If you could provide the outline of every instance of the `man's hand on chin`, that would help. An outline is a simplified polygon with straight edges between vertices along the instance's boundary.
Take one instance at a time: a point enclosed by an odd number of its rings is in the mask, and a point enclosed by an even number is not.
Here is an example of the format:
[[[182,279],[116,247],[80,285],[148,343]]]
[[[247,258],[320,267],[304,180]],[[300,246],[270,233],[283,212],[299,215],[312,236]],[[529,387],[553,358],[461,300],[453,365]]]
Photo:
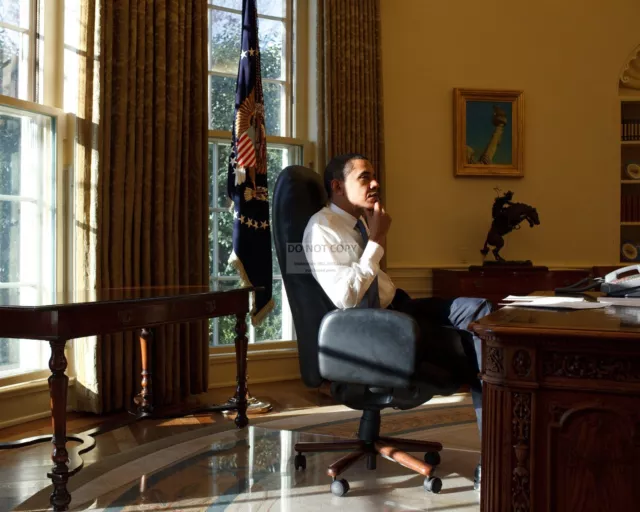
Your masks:
[[[366,218],[369,229],[369,239],[376,242],[384,248],[386,244],[386,236],[389,230],[391,222],[391,217],[386,212],[380,201],[377,201],[374,206],[373,210],[366,210],[365,213]]]

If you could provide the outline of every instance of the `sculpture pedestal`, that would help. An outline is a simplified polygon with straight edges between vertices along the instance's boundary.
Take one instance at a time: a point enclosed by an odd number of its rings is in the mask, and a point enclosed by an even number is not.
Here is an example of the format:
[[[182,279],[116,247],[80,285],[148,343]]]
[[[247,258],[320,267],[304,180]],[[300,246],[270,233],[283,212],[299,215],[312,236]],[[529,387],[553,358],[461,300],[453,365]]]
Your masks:
[[[469,267],[472,268],[504,268],[515,267],[520,268],[524,267],[529,268],[541,268],[547,269],[547,267],[534,267],[531,260],[510,260],[504,261],[490,260],[488,261],[484,261],[481,267]]]

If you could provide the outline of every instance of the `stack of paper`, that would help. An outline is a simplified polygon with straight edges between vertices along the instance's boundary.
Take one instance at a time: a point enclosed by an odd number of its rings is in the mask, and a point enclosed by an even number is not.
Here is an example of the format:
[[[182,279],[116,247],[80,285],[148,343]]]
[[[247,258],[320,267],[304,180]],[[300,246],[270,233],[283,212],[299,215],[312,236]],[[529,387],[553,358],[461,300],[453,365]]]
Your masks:
[[[587,302],[584,298],[568,297],[532,296],[517,296],[511,295],[503,299],[503,302],[498,305],[507,306],[532,307],[558,309],[597,309],[607,307],[609,304],[602,302]]]

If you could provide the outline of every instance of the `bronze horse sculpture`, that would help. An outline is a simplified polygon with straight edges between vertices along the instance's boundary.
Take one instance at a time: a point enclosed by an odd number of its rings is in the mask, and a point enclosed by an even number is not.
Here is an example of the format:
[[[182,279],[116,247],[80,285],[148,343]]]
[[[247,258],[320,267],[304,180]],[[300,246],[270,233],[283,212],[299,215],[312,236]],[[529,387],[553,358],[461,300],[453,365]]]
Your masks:
[[[501,197],[496,198],[493,209],[493,220],[485,241],[484,247],[480,251],[485,257],[489,251],[489,246],[494,246],[492,252],[495,257],[496,261],[506,261],[498,254],[504,245],[504,241],[503,236],[514,230],[520,229],[520,223],[527,221],[530,227],[540,224],[538,213],[535,207],[522,203],[513,203],[510,201],[513,196],[513,192],[509,191]]]

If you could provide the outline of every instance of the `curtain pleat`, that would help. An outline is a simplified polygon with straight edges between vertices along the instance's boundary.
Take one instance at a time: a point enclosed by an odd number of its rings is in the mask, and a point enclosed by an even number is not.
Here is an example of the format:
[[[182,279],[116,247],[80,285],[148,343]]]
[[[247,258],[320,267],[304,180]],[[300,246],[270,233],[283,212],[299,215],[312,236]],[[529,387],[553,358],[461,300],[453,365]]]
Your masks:
[[[77,164],[83,187],[79,187],[78,211],[87,222],[80,250],[89,255],[79,272],[89,286],[94,275],[96,297],[108,299],[147,297],[149,286],[208,285],[208,195],[207,138],[208,134],[207,69],[207,0],[121,0],[117,2],[82,0],[82,18],[88,31],[82,36],[87,51],[86,66],[80,66],[81,99],[78,118],[80,147]],[[175,403],[189,394],[206,391],[208,384],[208,321],[156,328],[151,355],[154,402],[158,405]],[[130,406],[132,396],[140,390],[140,354],[137,333],[129,332],[101,337],[81,351],[84,358],[93,362],[93,371],[87,370],[80,387],[79,409],[104,413]],[[99,88],[90,84],[93,63],[99,66]],[[99,123],[86,123],[96,106],[99,110]],[[97,34],[100,42],[94,56],[89,50]],[[96,143],[95,152],[86,147],[89,140]],[[92,210],[96,218],[90,223]]]
[[[383,151],[383,131],[380,39],[379,0],[344,1],[340,0],[317,0],[318,18],[317,34],[318,102],[318,128],[319,166],[321,171],[332,156],[349,152],[360,152],[368,157],[382,179],[384,158]]]

